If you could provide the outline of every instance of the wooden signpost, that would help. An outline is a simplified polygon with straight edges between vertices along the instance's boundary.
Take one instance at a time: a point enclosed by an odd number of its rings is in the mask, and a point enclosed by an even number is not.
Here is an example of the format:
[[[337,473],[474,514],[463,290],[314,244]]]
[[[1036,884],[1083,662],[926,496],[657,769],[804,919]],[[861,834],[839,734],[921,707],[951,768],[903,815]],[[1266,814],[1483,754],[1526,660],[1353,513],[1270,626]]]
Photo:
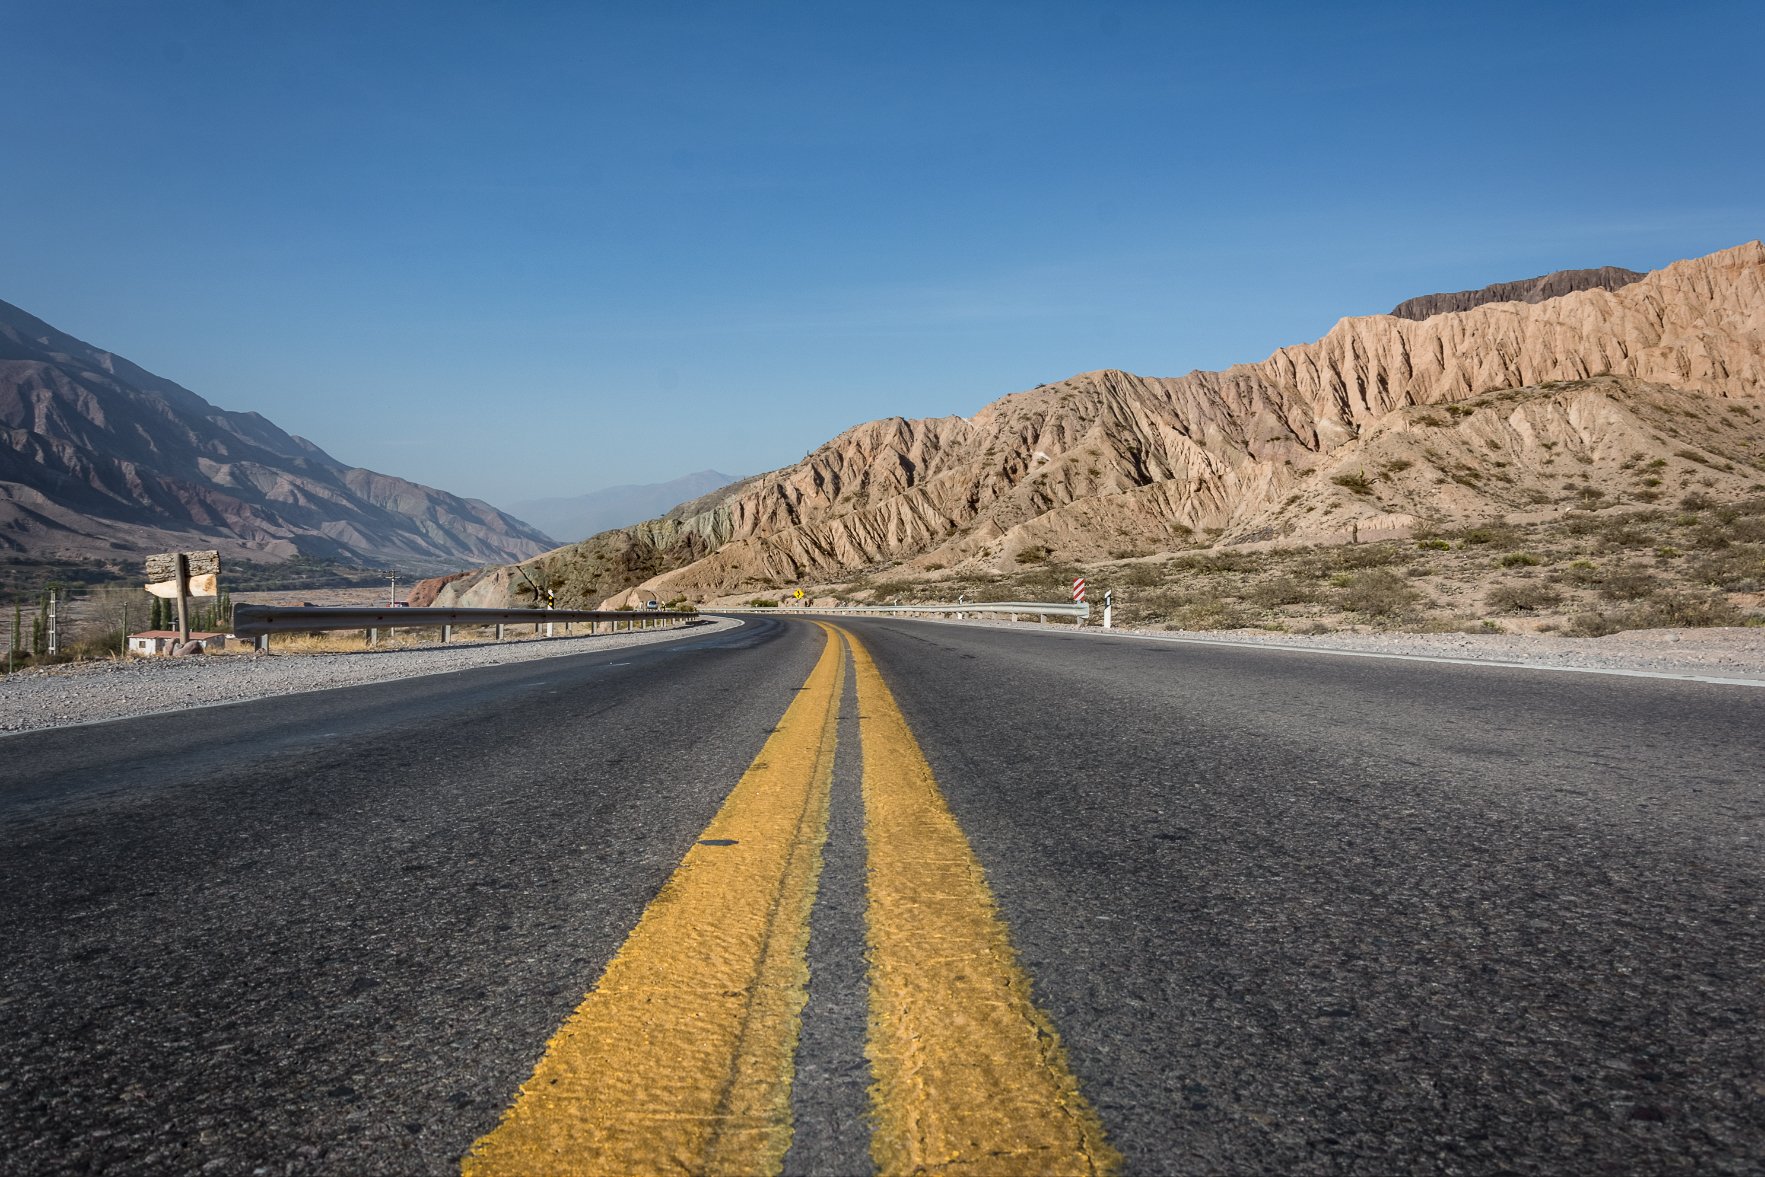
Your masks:
[[[147,556],[145,564],[148,592],[158,597],[176,600],[180,646],[189,641],[188,598],[192,596],[218,596],[219,551],[164,553]]]

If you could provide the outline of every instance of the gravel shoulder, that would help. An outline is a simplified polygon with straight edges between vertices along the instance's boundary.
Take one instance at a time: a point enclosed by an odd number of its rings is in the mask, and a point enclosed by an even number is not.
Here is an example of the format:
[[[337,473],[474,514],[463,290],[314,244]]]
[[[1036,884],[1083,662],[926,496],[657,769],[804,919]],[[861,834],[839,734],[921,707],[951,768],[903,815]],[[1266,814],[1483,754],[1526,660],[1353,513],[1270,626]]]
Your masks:
[[[1092,624],[1077,632],[1092,636],[1112,635],[1367,655],[1432,658],[1569,671],[1611,672],[1744,681],[1765,687],[1765,627],[1691,628],[1633,630],[1598,638],[1575,638],[1550,635],[1479,634],[1334,633],[1318,635],[1281,634],[1258,630],[1183,631],[1119,628],[1106,631]],[[1030,624],[965,619],[951,624],[1020,628]]]
[[[182,658],[151,658],[70,664],[18,672],[0,679],[0,735],[433,674],[536,659],[611,650],[708,635],[742,625],[739,619],[716,618],[679,630],[432,646],[384,651],[272,654],[235,654]]]

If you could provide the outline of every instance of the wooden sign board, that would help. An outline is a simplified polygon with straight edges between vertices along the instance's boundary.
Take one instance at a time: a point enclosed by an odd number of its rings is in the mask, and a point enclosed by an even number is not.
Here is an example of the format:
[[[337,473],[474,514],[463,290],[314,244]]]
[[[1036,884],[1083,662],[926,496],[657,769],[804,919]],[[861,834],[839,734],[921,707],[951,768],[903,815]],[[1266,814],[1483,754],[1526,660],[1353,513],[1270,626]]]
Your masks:
[[[177,575],[176,559],[177,553],[163,553],[147,556],[145,566],[146,576],[149,581],[175,580]],[[188,561],[190,577],[219,573],[219,553],[215,550],[184,553]]]
[[[213,572],[199,575],[192,575],[189,579],[186,588],[186,595],[192,597],[218,597],[217,577]],[[170,579],[146,583],[146,591],[155,596],[167,599],[176,599],[178,595],[178,584],[175,576]]]

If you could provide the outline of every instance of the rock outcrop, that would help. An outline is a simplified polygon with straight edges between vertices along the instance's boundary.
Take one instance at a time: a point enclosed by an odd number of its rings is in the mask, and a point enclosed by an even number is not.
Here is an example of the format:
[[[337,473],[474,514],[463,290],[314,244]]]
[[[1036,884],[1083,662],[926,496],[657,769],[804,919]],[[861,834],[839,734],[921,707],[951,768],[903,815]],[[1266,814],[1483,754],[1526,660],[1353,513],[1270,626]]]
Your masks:
[[[1765,248],[1756,242],[1660,269],[1618,289],[1589,288],[1534,303],[1502,301],[1416,320],[1384,315],[1344,319],[1315,343],[1281,349],[1260,363],[1166,379],[1102,370],[999,399],[972,417],[875,421],[850,429],[791,466],[753,479],[647,523],[594,537],[530,562],[529,569],[574,605],[627,600],[622,589],[703,600],[800,582],[829,583],[900,563],[926,571],[978,561],[1006,567],[1020,555],[1088,559],[1145,554],[1191,543],[1292,542],[1402,529],[1418,520],[1492,509],[1506,501],[1509,478],[1517,496],[1549,472],[1541,456],[1526,483],[1486,445],[1473,462],[1440,437],[1402,458],[1394,434],[1524,436],[1590,448],[1625,446],[1651,451],[1669,443],[1627,405],[1637,397],[1754,398],[1765,388]],[[447,586],[440,599],[493,604],[509,578],[484,573]],[[1402,479],[1356,471],[1376,449],[1379,462],[1408,461],[1419,473]],[[1474,465],[1485,483],[1453,478],[1454,463]],[[1729,458],[1752,465],[1757,453],[1736,447]],[[1520,397],[1512,406],[1485,399],[1503,391]],[[1617,428],[1614,413],[1644,423]]]
[[[1641,279],[1644,273],[1610,266],[1592,269],[1565,270],[1522,281],[1499,283],[1476,290],[1428,295],[1406,300],[1389,313],[1396,317],[1419,320],[1439,314],[1464,311],[1493,302],[1513,302],[1536,303],[1578,291],[1594,289],[1615,290]]]
[[[307,440],[288,434],[259,414],[224,411],[182,387],[57,330],[14,306],[0,301],[0,551],[73,559],[180,548],[219,548],[231,555],[266,561],[306,556],[352,563],[438,571],[470,562],[524,558],[552,546],[544,535],[490,506],[391,476],[344,465]]]

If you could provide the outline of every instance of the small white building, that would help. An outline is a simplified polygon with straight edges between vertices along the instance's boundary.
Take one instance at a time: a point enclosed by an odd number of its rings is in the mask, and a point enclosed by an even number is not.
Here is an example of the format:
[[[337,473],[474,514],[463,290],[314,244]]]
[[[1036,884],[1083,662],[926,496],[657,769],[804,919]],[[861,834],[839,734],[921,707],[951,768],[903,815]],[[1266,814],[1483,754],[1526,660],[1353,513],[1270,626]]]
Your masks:
[[[131,654],[158,655],[167,653],[179,641],[178,631],[162,630],[151,630],[130,634],[128,640],[128,647]],[[229,635],[216,632],[201,632],[191,631],[190,639],[201,643],[205,652],[213,652],[224,648]]]

